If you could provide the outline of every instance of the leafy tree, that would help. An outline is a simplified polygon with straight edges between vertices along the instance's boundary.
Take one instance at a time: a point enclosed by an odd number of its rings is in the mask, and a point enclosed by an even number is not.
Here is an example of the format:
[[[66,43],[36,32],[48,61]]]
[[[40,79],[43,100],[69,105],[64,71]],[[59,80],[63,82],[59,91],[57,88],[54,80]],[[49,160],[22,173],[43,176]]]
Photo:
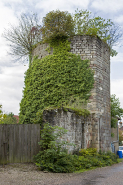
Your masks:
[[[2,110],[2,105],[0,105],[0,120],[2,117],[2,111],[1,108]]]
[[[18,59],[29,56],[29,66],[30,66],[32,59],[32,51],[37,43],[42,41],[47,42],[51,44],[54,40],[63,38],[67,39],[69,37],[77,34],[82,35],[84,34],[97,36],[101,39],[105,41],[109,46],[111,51],[111,56],[113,56],[117,54],[117,52],[111,48],[119,41],[120,37],[121,39],[122,34],[119,26],[114,24],[110,19],[106,20],[98,16],[99,17],[91,17],[91,12],[88,11],[76,10],[74,15],[72,18],[72,15],[66,11],[62,11],[56,10],[57,11],[52,11],[47,14],[46,15],[43,19],[43,26],[39,25],[38,21],[37,14],[30,15],[28,14],[22,14],[20,18],[19,20],[18,18],[18,24],[19,25],[15,26],[10,25],[10,28],[3,33],[3,37],[8,41],[11,43],[10,46],[11,52],[9,53],[13,56],[18,57],[15,59]]]
[[[3,124],[3,120],[5,119],[7,115],[5,114],[3,114],[2,107],[2,105],[0,105],[0,124]]]
[[[3,122],[2,124],[17,124],[17,119],[15,118],[13,113],[12,112],[8,114],[5,115],[7,116],[3,119],[2,123]]]
[[[29,56],[29,66],[30,66],[32,58],[32,55],[33,45],[36,44],[41,41],[41,29],[40,31],[41,26],[38,23],[38,21],[37,14],[30,15],[28,14],[22,14],[20,18],[18,20],[18,25],[16,26],[12,26],[11,24],[9,29],[4,31],[3,36],[8,42],[9,40],[11,52],[8,54],[12,54],[10,55],[17,57],[17,59],[20,59],[26,56],[26,57]]]
[[[122,33],[120,27],[121,26],[116,25],[109,19],[106,20],[98,16],[99,17],[92,17],[92,13],[89,11],[85,10],[85,11],[76,9],[74,16],[75,26],[75,34],[80,35],[90,35],[97,36],[102,40],[106,42],[109,46],[110,48],[111,56],[113,56],[117,55],[117,52],[111,48],[117,44],[122,35]]]
[[[46,15],[43,19],[43,24],[42,31],[43,39],[47,42],[51,42],[55,39],[63,38],[67,38],[72,35],[74,35],[74,22],[72,17],[71,14],[66,11],[65,12],[63,11],[55,10],[57,11],[52,11],[47,14]]]
[[[89,60],[81,60],[80,56],[78,56],[69,52],[70,48],[70,44],[66,41],[60,41],[55,45],[54,43],[53,55],[49,55],[41,59],[35,58],[33,62],[31,67],[27,70],[25,78],[25,87],[23,93],[23,97],[20,104],[20,113],[19,117],[20,123],[33,123],[32,118],[36,118],[36,113],[40,110],[46,109],[48,107],[60,107],[69,102],[72,96],[73,101],[79,97],[82,101],[84,99],[88,99],[90,95],[90,91],[93,87],[94,82],[93,73],[89,65]]]
[[[111,96],[111,127],[117,128],[115,127],[117,127],[118,117],[121,118],[123,115],[123,110],[120,106],[119,98],[116,98],[116,95],[114,94],[112,95]]]
[[[119,145],[122,145],[123,137],[123,133],[120,129],[119,131]]]
[[[8,114],[3,114],[2,109],[2,105],[0,105],[0,124],[17,124],[17,119],[15,118],[13,113],[12,112]]]

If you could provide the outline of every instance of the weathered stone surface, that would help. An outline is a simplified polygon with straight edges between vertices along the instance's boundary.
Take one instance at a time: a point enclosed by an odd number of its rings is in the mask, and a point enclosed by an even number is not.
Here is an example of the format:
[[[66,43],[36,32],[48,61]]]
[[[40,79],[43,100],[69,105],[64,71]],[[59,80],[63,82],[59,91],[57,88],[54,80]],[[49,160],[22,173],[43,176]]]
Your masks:
[[[95,82],[94,87],[91,92],[90,103],[89,102],[86,109],[90,110],[91,114],[95,113],[95,121],[94,119],[92,124],[91,122],[92,128],[92,133],[93,133],[95,133],[95,137],[93,139],[93,134],[92,135],[92,140],[93,146],[97,148],[99,151],[99,149],[107,151],[107,150],[111,149],[111,125],[110,104],[110,54],[108,45],[99,39],[100,38],[89,36],[74,36],[74,37],[70,39],[71,45],[71,52],[75,54],[80,55],[82,60],[87,59],[91,60],[90,61],[90,66],[94,72],[94,76]],[[39,45],[34,49],[33,54],[39,56],[39,58],[43,58],[45,56],[49,53],[45,50],[48,45],[49,44],[42,44],[44,45]],[[71,122],[75,127],[75,123]],[[87,147],[87,143],[83,145]],[[66,118],[62,118],[63,121]],[[86,137],[88,138],[87,134]],[[52,55],[52,50],[51,53]],[[52,121],[52,116],[51,119]],[[106,140],[106,145],[105,143]]]
[[[88,116],[90,117],[84,118],[83,116],[79,116],[75,114],[75,112],[69,109],[68,110],[67,112],[65,111],[61,108],[62,109],[49,110],[45,110],[43,113],[43,122],[49,122],[52,126],[56,126],[56,125],[64,128],[68,130],[67,134],[63,135],[64,136],[60,138],[62,142],[63,140],[76,145],[74,149],[74,146],[68,146],[69,152],[71,152],[76,149],[81,148],[87,148],[92,147],[93,143],[92,138],[92,129],[93,115]]]

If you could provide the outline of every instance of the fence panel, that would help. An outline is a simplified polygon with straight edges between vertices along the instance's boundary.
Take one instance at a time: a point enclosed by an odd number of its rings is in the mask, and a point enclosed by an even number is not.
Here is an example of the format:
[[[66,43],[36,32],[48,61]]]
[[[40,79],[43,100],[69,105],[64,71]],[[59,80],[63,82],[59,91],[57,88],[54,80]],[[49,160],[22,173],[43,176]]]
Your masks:
[[[1,125],[0,130],[0,162],[1,164],[5,164],[7,162],[8,148],[8,137],[9,127],[5,128],[7,127],[5,125]]]
[[[39,152],[40,148],[41,147],[37,144],[40,140],[40,125],[36,124],[14,124],[10,124],[12,125],[7,124],[5,125],[1,124],[0,127],[0,164],[10,163],[23,162],[32,162],[33,160],[33,156],[37,154]]]

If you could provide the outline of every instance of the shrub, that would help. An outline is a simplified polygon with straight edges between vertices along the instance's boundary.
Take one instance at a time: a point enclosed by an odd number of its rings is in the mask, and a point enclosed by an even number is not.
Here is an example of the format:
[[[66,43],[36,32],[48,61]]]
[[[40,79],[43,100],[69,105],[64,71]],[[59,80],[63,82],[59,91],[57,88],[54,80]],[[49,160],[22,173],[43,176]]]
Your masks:
[[[95,148],[90,148],[86,149],[82,149],[79,151],[79,155],[86,157],[87,156],[95,156],[97,153],[97,149]]]
[[[64,142],[59,142],[58,138],[62,136],[62,135],[66,133],[66,130],[60,127],[55,126],[55,127],[50,126],[50,124],[49,123],[45,123],[41,132],[41,140],[39,143],[40,147],[41,145],[41,150],[34,158],[34,160],[37,166],[38,166],[42,169],[40,170],[45,170],[55,172],[72,172],[76,170],[76,167],[78,167],[77,160],[78,156],[69,154],[68,153],[65,147],[67,144],[72,145],[67,142],[63,141]]]
[[[118,162],[117,160],[117,156],[109,151],[110,152],[101,152],[97,153],[97,149],[96,148],[82,149],[80,150],[79,155],[76,155],[68,154],[68,151],[66,150],[67,142],[61,142],[57,139],[67,132],[66,130],[60,127],[54,126],[56,127],[51,127],[49,123],[45,123],[41,132],[41,140],[39,143],[40,147],[41,145],[41,150],[34,158],[35,163],[43,172],[44,170],[48,171],[60,173],[67,173],[77,171],[81,169],[86,169],[94,167],[97,167],[108,166]],[[68,144],[70,145],[72,145],[73,144]],[[77,153],[77,151],[74,152]]]

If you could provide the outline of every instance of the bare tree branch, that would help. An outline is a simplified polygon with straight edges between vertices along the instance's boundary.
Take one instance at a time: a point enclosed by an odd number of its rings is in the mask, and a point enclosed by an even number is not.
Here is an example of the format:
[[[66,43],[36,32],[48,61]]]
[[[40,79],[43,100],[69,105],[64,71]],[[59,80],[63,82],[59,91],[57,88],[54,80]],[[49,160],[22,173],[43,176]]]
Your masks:
[[[7,30],[6,28],[3,34],[3,37],[10,43],[12,43],[8,46],[10,46],[10,50],[11,49],[9,54],[18,58],[18,59],[22,59],[20,58],[29,56],[29,66],[30,66],[32,58],[32,54],[33,46],[42,40],[41,25],[38,24],[38,19],[37,14],[30,15],[22,14],[20,18],[18,20],[18,25],[16,26],[10,25],[10,28]]]

